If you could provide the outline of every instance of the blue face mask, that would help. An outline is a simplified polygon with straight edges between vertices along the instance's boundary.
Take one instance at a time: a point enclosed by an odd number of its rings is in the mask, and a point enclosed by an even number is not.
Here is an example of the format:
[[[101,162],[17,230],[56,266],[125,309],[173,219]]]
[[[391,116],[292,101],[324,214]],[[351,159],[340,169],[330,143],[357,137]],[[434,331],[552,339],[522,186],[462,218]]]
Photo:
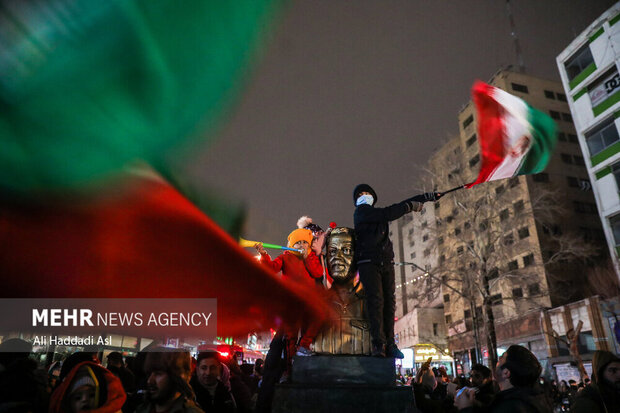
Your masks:
[[[359,206],[365,204],[370,205],[372,206],[374,202],[374,197],[373,199],[372,195],[362,195],[357,199],[356,204],[356,206]]]

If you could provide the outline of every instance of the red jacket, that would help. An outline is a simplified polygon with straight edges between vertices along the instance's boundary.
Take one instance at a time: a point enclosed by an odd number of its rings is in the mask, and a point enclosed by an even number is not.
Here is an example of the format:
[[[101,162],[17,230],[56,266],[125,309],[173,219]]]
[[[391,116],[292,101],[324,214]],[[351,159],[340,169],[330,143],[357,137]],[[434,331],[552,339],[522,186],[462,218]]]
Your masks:
[[[67,394],[70,385],[79,369],[83,366],[87,366],[94,370],[98,377],[106,381],[106,389],[105,402],[99,407],[89,411],[89,413],[114,413],[120,411],[126,399],[126,395],[121,383],[120,379],[108,370],[101,366],[93,362],[86,361],[78,364],[69,372],[61,384],[55,389],[50,398],[49,413],[67,413],[66,405],[63,400]]]
[[[323,268],[318,257],[312,250],[305,260],[301,257],[289,251],[285,252],[272,260],[268,254],[261,254],[261,262],[276,272],[282,272],[282,276],[286,279],[315,285],[315,279],[320,279],[323,275]]]

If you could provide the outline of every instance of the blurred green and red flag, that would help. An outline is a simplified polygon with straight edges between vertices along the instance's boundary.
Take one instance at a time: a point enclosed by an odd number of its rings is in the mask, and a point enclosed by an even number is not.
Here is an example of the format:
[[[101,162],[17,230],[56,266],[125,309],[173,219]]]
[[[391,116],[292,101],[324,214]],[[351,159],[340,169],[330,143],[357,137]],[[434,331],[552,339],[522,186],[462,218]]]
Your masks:
[[[217,297],[219,334],[237,334],[272,326],[277,318],[289,316],[291,308],[299,308],[300,312],[321,317],[323,310],[317,295],[286,284],[260,266],[188,198],[161,178],[127,173],[129,166],[141,163],[150,165],[175,184],[183,180],[173,170],[196,145],[211,138],[236,97],[267,29],[282,2],[274,0],[205,1],[137,0],[25,2],[0,0],[0,271],[3,275],[3,297]],[[234,208],[216,205],[222,221],[238,224]]]
[[[282,321],[294,326],[304,315],[323,319],[327,307],[317,291],[292,283],[283,283],[281,277],[269,270],[241,248],[235,240],[171,186],[157,178],[135,176],[125,180],[114,195],[109,194],[104,198],[75,204],[13,205],[4,204],[0,216],[0,263],[3,275],[2,297],[83,298],[217,298],[218,310],[217,318],[218,334],[235,336],[254,331],[265,331]]]
[[[129,163],[140,160],[158,168],[195,148],[191,144],[211,138],[225,111],[236,97],[256,53],[258,44],[281,2],[273,0],[212,1],[208,0],[110,0],[95,2],[88,0],[35,2],[1,0],[0,12],[0,188],[29,196],[67,190],[75,191],[100,190],[99,184],[108,182]]]

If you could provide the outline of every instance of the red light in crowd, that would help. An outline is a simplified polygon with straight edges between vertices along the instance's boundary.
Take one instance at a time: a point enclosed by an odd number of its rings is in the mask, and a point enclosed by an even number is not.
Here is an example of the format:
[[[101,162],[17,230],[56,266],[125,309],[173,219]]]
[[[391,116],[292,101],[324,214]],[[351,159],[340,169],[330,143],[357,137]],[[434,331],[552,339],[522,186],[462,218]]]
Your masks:
[[[394,321],[398,321],[399,318],[398,317],[394,317]]]
[[[219,352],[222,357],[227,357],[229,356],[229,352],[224,351],[220,351],[222,352]]]

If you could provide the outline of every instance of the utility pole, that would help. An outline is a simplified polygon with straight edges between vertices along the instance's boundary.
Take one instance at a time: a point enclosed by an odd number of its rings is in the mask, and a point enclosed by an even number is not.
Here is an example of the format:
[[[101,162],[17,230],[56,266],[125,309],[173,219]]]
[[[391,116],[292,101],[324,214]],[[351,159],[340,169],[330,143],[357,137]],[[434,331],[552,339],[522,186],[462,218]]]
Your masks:
[[[511,35],[514,44],[517,60],[519,71],[521,73],[525,73],[525,67],[523,58],[518,37],[514,20],[510,4],[510,0],[506,0],[506,7],[510,25]]]

